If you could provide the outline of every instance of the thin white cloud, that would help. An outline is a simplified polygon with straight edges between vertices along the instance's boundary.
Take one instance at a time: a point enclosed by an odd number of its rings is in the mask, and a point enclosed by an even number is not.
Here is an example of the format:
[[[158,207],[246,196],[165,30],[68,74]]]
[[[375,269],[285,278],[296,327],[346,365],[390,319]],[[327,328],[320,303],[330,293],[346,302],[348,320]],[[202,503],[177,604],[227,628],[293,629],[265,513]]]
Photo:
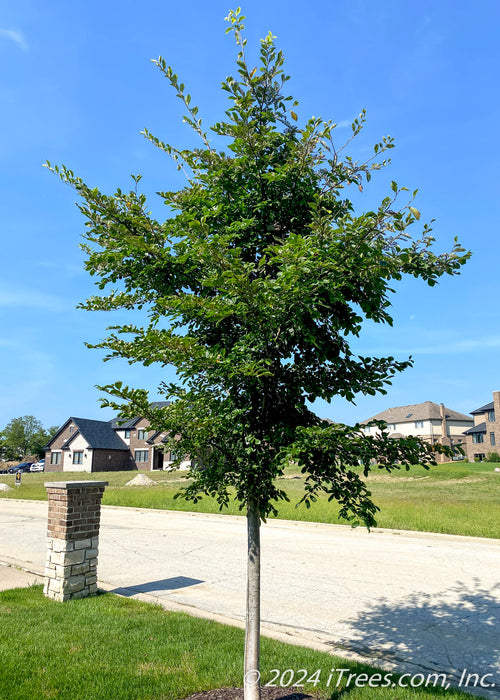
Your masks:
[[[361,354],[384,355],[435,355],[458,354],[473,352],[479,352],[484,349],[500,348],[500,336],[486,337],[466,340],[454,341],[432,345],[412,347],[411,346],[403,347],[387,347],[371,348],[368,350],[364,350]]]
[[[56,269],[61,272],[67,273],[69,276],[73,276],[83,274],[85,271],[83,265],[63,264],[59,262],[47,261],[38,261],[38,266],[49,269]]]
[[[28,51],[29,48],[27,43],[22,32],[16,30],[8,29],[0,29],[0,38],[5,38],[13,42],[20,48],[24,51]]]
[[[0,290],[0,307],[18,307],[42,309],[54,312],[66,310],[68,306],[65,300],[55,296],[39,292],[37,289],[31,292],[28,290],[13,291],[7,290]]]
[[[449,354],[476,352],[485,349],[496,348],[500,347],[500,336],[482,337],[481,338],[451,342],[446,344],[438,345],[434,347],[428,347],[418,348],[413,352],[421,354]]]

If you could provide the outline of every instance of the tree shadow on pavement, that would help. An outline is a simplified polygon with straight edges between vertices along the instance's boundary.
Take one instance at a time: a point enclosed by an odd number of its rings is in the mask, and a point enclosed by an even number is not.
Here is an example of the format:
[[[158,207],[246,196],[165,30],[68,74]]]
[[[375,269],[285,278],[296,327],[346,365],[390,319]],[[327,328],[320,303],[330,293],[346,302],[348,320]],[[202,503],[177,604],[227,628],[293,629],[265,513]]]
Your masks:
[[[472,584],[467,585],[457,582],[454,587],[433,595],[425,593],[414,594],[404,599],[397,605],[382,598],[373,602],[370,608],[357,618],[344,620],[342,624],[349,627],[348,636],[331,642],[332,647],[366,657],[377,663],[390,662],[398,672],[429,673],[435,672],[449,674],[449,681],[456,686],[464,669],[469,674],[478,674],[480,678],[487,674],[492,674],[483,680],[489,685],[494,683],[495,687],[488,688],[477,686],[477,690],[490,697],[500,697],[500,582],[488,590],[480,587],[479,581],[475,579]],[[467,689],[469,693],[475,681],[471,678]]]
[[[132,596],[138,593],[159,593],[193,586],[205,582],[202,580],[181,576],[180,576],[139,584],[134,584],[124,587],[119,587],[109,592],[125,596]]]

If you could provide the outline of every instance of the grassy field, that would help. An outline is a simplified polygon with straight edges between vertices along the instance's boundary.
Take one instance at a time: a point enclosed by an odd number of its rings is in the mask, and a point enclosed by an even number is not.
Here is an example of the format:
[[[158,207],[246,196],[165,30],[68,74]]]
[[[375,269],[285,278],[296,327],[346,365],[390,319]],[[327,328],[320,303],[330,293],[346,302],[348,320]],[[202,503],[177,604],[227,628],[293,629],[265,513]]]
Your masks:
[[[399,471],[389,474],[379,471],[372,473],[367,480],[375,502],[382,509],[377,518],[378,527],[500,538],[500,474],[494,471],[495,464],[482,463],[478,464],[453,463],[433,467],[428,471],[418,466],[408,471]],[[183,472],[150,472],[146,474],[158,484],[154,487],[134,487],[125,485],[137,472],[112,472],[92,474],[63,472],[55,473],[23,474],[20,488],[14,487],[15,475],[0,475],[0,482],[12,486],[12,490],[0,493],[0,498],[46,499],[44,481],[98,479],[110,481],[104,495],[103,504],[109,505],[219,513],[218,504],[212,499],[204,497],[197,505],[173,497],[186,482]],[[339,523],[336,505],[322,498],[309,509],[296,505],[303,493],[303,480],[301,474],[291,468],[279,483],[287,492],[291,502],[278,504],[279,518],[328,523]],[[223,513],[240,514],[237,504],[233,503]]]
[[[0,677],[0,697],[11,700],[142,700],[177,700],[196,692],[222,687],[239,687],[242,683],[243,631],[183,614],[167,612],[160,607],[108,594],[61,604],[43,598],[41,586],[0,592],[0,654],[2,670]],[[439,697],[454,700],[472,697],[453,689],[442,690],[440,679],[436,687],[399,688],[397,675],[390,678],[391,687],[370,687],[367,679],[372,679],[372,686],[388,683],[383,677],[386,672],[311,650],[262,638],[262,684],[270,682],[276,674],[271,669],[294,670],[295,683],[300,678],[299,669],[307,670],[310,682],[293,691],[314,694],[319,698],[347,697],[351,700],[431,700]],[[357,675],[346,690],[342,681],[337,687],[338,673],[331,674],[332,670],[343,668]],[[289,673],[283,676],[283,686],[293,681]]]

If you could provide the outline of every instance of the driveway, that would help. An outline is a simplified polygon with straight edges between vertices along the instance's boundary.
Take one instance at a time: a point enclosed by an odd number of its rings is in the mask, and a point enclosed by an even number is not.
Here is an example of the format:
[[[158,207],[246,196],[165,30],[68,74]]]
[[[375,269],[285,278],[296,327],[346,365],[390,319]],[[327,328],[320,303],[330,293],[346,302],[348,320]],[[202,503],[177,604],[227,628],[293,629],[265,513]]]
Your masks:
[[[488,676],[489,697],[500,698],[500,540],[384,530],[372,531],[332,525],[272,520],[262,527],[262,633],[373,663],[385,668],[412,673],[440,672],[456,679],[465,671]],[[123,594],[157,601],[169,609],[180,609],[234,624],[243,624],[245,605],[246,524],[244,518],[236,517],[104,506],[102,512],[98,576],[101,587]],[[44,571],[47,503],[0,499],[0,561],[21,564],[34,572]]]

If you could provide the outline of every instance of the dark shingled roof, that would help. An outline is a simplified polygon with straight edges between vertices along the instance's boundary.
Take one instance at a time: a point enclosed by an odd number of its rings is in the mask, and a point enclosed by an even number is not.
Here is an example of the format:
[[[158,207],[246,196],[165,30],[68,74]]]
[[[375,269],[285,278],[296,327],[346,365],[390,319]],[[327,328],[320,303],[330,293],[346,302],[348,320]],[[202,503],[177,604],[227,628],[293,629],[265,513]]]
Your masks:
[[[494,403],[493,401],[471,412],[473,415],[483,413],[489,411],[494,410]]]
[[[120,438],[116,434],[109,421],[101,421],[89,419],[85,419],[72,417],[70,420],[74,422],[78,429],[78,433],[82,435],[88,444],[89,448],[94,449],[127,450],[128,448]],[[66,442],[65,447],[76,437],[76,433]]]
[[[486,433],[486,424],[487,423],[483,422],[471,428],[464,432],[465,435],[469,434],[478,433]]]
[[[160,435],[162,431],[155,431],[153,435],[145,441],[148,442],[146,443],[152,444],[158,435]]]
[[[146,442],[149,444],[154,444],[154,442],[158,436],[162,434],[165,431],[156,431]],[[167,434],[166,436],[162,438],[161,443],[166,443],[169,438]]]
[[[115,417],[109,421],[110,426],[115,430],[123,430],[132,428],[135,424],[141,417],[136,417],[132,419],[126,419],[119,417]]]
[[[133,428],[138,421],[143,417],[141,416],[137,416],[129,420],[118,417],[114,418],[108,422],[114,430],[124,430]],[[150,405],[155,408],[164,408],[171,404],[167,401],[159,401],[153,402]]]

